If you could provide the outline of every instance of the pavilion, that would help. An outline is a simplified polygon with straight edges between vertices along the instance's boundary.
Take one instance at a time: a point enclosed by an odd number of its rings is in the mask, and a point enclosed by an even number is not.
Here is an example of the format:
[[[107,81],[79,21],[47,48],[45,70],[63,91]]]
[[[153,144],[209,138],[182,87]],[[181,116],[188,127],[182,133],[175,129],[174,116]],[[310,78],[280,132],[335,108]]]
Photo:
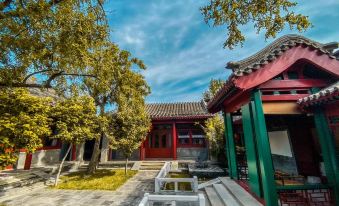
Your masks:
[[[228,161],[229,175],[256,196],[264,199],[266,205],[272,206],[283,205],[339,205],[339,171],[338,160],[339,136],[339,106],[338,102],[339,96],[339,53],[333,51],[338,47],[338,43],[322,44],[298,35],[287,35],[278,39],[257,53],[240,61],[227,63],[227,67],[233,71],[228,80],[208,104],[208,110],[213,113],[222,111],[225,119],[226,150]]]

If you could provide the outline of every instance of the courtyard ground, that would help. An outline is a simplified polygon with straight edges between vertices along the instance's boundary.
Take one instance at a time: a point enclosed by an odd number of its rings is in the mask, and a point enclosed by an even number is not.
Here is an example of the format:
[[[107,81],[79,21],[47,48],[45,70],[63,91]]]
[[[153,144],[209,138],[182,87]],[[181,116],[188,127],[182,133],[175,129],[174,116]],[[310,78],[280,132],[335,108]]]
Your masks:
[[[118,205],[125,206],[138,205],[145,192],[154,192],[154,178],[158,172],[156,171],[139,171],[138,173],[115,191],[91,190],[67,190],[51,189],[46,187],[30,192],[31,191],[8,196],[0,197],[0,204],[4,204],[7,206],[47,206],[86,206],[90,205],[107,206],[114,206]]]
[[[127,176],[124,169],[118,169],[110,170],[104,169],[100,169],[95,172],[96,173],[91,175],[87,175],[85,171],[74,172],[61,177],[62,182],[58,184],[56,188],[59,189],[82,190],[107,190],[114,191],[135,175],[138,171],[127,170]]]

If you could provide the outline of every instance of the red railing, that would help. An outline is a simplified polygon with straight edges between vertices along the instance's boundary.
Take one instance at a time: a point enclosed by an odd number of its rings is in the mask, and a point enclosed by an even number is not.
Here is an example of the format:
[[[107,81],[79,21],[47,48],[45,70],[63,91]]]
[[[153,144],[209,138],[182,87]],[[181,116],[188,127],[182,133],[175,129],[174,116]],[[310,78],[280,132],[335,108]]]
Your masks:
[[[330,206],[334,205],[334,200],[331,188],[327,188],[323,187],[325,188],[311,189],[279,189],[278,192],[279,200],[281,204],[281,206]]]

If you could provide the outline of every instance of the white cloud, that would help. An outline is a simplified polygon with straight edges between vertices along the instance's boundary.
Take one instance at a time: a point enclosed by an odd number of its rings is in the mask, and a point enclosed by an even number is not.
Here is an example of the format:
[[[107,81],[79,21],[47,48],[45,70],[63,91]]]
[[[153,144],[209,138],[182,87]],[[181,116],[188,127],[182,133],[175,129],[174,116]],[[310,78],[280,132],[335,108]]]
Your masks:
[[[243,30],[247,40],[243,46],[231,51],[222,49],[226,31],[221,28],[209,28],[203,21],[203,17],[200,13],[199,7],[209,2],[205,0],[174,0],[170,1],[166,0],[133,1],[127,4],[124,0],[115,0],[106,6],[111,7],[116,6],[115,11],[109,16],[111,25],[114,30],[111,37],[124,49],[130,50],[133,55],[145,61],[148,69],[143,73],[152,88],[152,93],[147,101],[182,101],[197,100],[201,98],[201,93],[206,89],[211,78],[221,78],[226,79],[230,72],[224,69],[227,62],[242,59],[260,50],[274,39],[265,40],[262,33],[256,34],[252,25],[243,26]],[[335,25],[331,25],[339,16],[337,12],[339,5],[338,0],[318,1],[312,1],[300,0],[295,10],[310,16],[312,21],[314,20],[315,27],[304,34],[321,42],[335,41],[339,34]],[[296,33],[286,29],[279,36],[289,33]],[[319,24],[323,17],[328,25]],[[326,27],[326,32],[320,31]],[[328,21],[332,19],[332,23]]]

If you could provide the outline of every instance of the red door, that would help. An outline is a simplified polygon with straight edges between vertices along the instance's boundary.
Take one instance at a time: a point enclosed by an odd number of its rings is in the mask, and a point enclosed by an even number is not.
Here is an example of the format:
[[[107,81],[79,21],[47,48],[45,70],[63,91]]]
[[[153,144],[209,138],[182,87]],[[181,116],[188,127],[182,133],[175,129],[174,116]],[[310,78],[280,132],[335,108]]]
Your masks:
[[[165,129],[161,130],[153,130],[147,138],[146,147],[146,158],[171,158],[172,156],[172,137],[171,130],[169,129]]]

